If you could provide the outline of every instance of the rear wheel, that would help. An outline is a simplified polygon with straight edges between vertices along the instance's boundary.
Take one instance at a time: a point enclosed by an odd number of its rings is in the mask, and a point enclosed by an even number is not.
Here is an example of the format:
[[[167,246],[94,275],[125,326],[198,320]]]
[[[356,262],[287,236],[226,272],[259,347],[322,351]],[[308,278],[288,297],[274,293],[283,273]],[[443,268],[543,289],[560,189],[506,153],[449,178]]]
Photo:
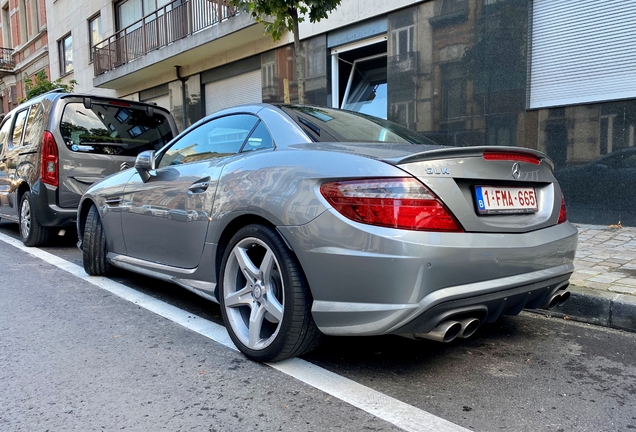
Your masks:
[[[25,192],[21,199],[20,206],[19,216],[20,234],[22,242],[27,246],[39,246],[44,244],[48,241],[50,234],[50,229],[40,224],[34,210],[32,192]]]
[[[321,335],[311,316],[311,308],[312,298],[302,270],[294,255],[289,250],[275,230],[263,225],[254,225],[244,227],[236,233],[228,245],[221,265],[220,282],[220,301],[223,318],[230,336],[237,347],[249,358],[256,361],[277,361],[300,355],[311,350],[317,346]]]
[[[99,276],[106,275],[110,269],[110,264],[106,258],[107,252],[105,235],[101,219],[95,206],[91,206],[87,216],[82,243],[83,255],[83,263],[85,271],[90,275],[95,275]]]

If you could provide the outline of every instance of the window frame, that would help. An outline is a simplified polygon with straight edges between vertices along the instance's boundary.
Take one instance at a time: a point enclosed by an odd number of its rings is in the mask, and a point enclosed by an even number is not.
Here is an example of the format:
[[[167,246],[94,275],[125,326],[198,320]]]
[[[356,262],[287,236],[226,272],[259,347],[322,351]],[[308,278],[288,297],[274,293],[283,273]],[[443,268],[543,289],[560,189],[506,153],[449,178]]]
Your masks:
[[[87,20],[88,29],[89,49],[89,64],[94,63],[94,56],[93,47],[98,44],[102,42],[103,40],[101,29],[101,13],[96,13]],[[93,30],[91,26],[92,22],[97,24],[97,36],[98,40],[93,40]]]
[[[4,127],[8,128],[4,136],[0,133],[0,151],[0,155],[2,155],[6,147],[7,151],[10,144],[10,139],[12,135],[12,128],[13,116],[6,116],[0,124],[0,132],[1,132]]]
[[[10,131],[8,147],[11,149],[14,149],[22,146],[24,136],[26,129],[26,125],[29,114],[30,106],[15,113],[12,119],[11,131]],[[18,121],[22,113],[25,113],[24,117],[24,121],[22,125],[22,129],[19,136],[17,145],[15,142],[15,128]]]
[[[73,58],[72,39],[72,33],[70,32],[58,40],[58,47],[60,76],[64,76],[74,72]],[[68,51],[65,46],[66,41],[70,39],[70,47]],[[70,53],[70,62],[71,63],[67,62],[66,53]],[[66,69],[70,66],[70,70]]]

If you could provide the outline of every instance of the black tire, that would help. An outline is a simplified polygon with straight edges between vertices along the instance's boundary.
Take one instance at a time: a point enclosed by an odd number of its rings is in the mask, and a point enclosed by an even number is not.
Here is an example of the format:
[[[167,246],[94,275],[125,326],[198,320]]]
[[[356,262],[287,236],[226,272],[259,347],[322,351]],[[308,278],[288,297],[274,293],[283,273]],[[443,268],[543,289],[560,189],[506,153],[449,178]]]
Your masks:
[[[50,235],[50,228],[41,225],[34,211],[33,198],[31,192],[25,192],[20,202],[19,215],[20,236],[24,245],[32,247],[44,245],[49,239]]]
[[[321,335],[311,316],[312,297],[304,274],[296,258],[275,230],[264,225],[254,224],[242,228],[234,235],[225,251],[221,266],[219,281],[219,294],[222,314],[228,333],[239,350],[250,359],[261,362],[276,361],[301,355],[315,348],[319,343]]]
[[[106,243],[106,239],[101,220],[98,213],[97,208],[93,205],[90,209],[87,216],[82,243],[83,257],[83,263],[86,273],[90,275],[101,276],[108,274],[110,270],[110,264],[106,258],[107,252]]]

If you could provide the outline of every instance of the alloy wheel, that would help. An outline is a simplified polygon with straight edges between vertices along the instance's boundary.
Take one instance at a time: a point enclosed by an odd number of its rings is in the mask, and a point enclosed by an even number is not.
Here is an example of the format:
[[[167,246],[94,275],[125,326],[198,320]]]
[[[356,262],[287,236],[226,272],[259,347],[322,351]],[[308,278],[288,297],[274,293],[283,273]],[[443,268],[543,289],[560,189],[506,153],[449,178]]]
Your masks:
[[[231,251],[228,258],[223,280],[224,292],[224,305],[227,318],[233,332],[242,344],[253,350],[262,350],[271,345],[279,332],[283,318],[284,304],[284,287],[279,264],[271,248],[263,241],[254,237],[248,237],[239,241]]]
[[[20,230],[22,238],[28,238],[31,230],[31,209],[30,204],[28,199],[24,199],[22,202],[20,212]]]

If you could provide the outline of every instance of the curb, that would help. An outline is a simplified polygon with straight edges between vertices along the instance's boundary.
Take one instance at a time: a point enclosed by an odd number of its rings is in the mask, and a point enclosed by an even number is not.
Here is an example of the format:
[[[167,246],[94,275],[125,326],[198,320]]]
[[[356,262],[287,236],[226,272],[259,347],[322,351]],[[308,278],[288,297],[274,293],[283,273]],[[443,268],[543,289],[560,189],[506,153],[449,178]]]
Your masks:
[[[564,305],[548,311],[535,310],[538,312],[547,315],[561,317],[567,316],[573,320],[632,332],[636,332],[636,296],[596,290],[584,287],[570,285],[571,297]]]

